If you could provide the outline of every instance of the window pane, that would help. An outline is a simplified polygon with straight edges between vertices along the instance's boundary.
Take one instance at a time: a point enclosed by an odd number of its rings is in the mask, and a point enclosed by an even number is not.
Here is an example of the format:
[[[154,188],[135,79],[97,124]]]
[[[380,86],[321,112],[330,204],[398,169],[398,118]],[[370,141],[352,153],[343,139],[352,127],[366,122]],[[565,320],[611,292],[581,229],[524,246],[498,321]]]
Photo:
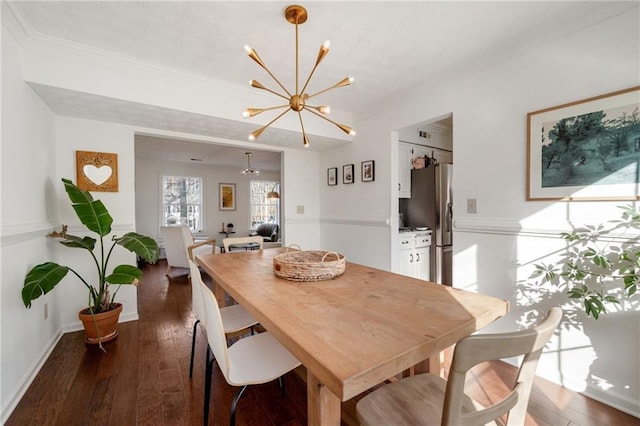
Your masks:
[[[162,184],[163,186],[163,225],[175,225],[180,224],[188,226],[192,232],[202,232],[202,179],[194,177],[163,176]]]
[[[267,199],[266,197],[267,193],[274,189],[274,188],[278,182],[274,181],[250,181],[250,228],[255,229],[260,223],[280,223],[279,216],[279,199]]]

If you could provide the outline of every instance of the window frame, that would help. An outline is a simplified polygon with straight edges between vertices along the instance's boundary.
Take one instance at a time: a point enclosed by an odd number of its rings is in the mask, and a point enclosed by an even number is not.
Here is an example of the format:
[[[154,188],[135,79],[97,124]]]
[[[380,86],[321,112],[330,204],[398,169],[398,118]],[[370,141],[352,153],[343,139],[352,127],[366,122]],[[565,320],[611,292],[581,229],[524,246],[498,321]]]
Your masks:
[[[266,194],[274,188],[275,185],[281,188],[280,180],[262,179],[251,179],[249,182],[249,196],[248,223],[250,231],[255,231],[258,225],[262,223],[275,223],[281,226],[281,210],[280,199],[274,199],[273,205],[275,208],[275,222],[262,222],[258,223],[254,222],[253,207],[258,204],[253,204],[253,186],[254,182],[265,182],[266,184],[264,193],[264,199],[266,200]],[[263,206],[269,206],[271,205],[267,200],[258,205]]]
[[[191,232],[194,236],[204,235],[206,226],[205,219],[206,218],[205,211],[205,181],[204,177],[196,175],[190,175],[171,173],[160,173],[160,189],[159,194],[160,212],[160,220],[159,222],[160,226],[172,226],[166,222],[165,213],[165,178],[184,179],[196,179],[200,181],[200,204],[188,203],[185,205],[199,206],[199,228],[201,229],[194,230],[189,227]]]

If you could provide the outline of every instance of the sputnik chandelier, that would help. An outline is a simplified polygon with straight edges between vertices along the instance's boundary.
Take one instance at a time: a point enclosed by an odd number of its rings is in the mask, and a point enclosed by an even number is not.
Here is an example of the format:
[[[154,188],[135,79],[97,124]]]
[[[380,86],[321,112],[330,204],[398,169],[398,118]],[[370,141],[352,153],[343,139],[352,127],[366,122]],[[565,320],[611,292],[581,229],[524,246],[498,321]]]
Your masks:
[[[301,113],[304,109],[333,124],[349,135],[355,135],[355,131],[350,127],[336,122],[324,116],[330,113],[330,107],[326,105],[311,106],[307,104],[307,100],[332,89],[349,85],[353,82],[353,78],[348,77],[325,89],[310,95],[305,91],[317,67],[329,51],[329,41],[325,42],[320,48],[315,64],[301,90],[299,90],[298,55],[298,26],[307,21],[307,12],[304,7],[297,5],[288,6],[285,12],[285,17],[288,22],[295,25],[295,54],[295,93],[292,95],[271,72],[260,58],[255,50],[245,45],[245,49],[253,60],[265,70],[284,92],[285,94],[279,93],[266,87],[254,79],[249,82],[252,87],[264,90],[276,95],[288,101],[286,104],[265,108],[247,108],[243,113],[245,119],[266,111],[285,108],[285,110],[264,126],[251,133],[248,139],[255,141],[263,132],[268,127],[291,110],[297,112],[302,130],[304,147],[309,147],[309,142],[304,127]]]

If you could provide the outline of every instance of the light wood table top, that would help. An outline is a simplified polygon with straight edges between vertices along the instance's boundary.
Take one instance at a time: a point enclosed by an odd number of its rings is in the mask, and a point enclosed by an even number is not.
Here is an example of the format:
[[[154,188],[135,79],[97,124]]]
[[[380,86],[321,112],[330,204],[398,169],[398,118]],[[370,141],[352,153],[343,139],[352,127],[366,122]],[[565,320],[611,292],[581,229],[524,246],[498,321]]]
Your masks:
[[[508,312],[508,301],[415,279],[358,264],[347,262],[344,275],[331,280],[305,283],[293,282],[279,278],[273,272],[273,258],[286,250],[276,248],[258,251],[236,252],[225,254],[199,255],[197,261],[216,283],[259,320],[261,324],[298,358],[307,369],[309,425],[340,424],[340,401],[345,401],[434,355]]]

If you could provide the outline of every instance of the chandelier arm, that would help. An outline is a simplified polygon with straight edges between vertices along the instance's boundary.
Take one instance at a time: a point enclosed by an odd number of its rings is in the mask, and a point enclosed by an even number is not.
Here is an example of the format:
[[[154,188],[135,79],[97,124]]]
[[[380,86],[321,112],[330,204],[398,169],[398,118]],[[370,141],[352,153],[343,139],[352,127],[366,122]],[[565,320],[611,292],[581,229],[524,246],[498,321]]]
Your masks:
[[[329,50],[329,41],[326,41],[320,48],[317,59],[312,70],[309,75],[300,93],[304,93],[315,71],[320,63],[327,54],[328,54]]]
[[[288,101],[289,99],[288,97],[277,92],[268,88],[267,88],[263,86],[259,87],[256,88],[258,88],[266,91],[271,93]],[[255,87],[257,86],[252,86]]]
[[[262,133],[263,130],[267,128],[276,121],[288,112],[291,108],[289,108],[287,109],[272,120],[267,124],[263,126],[254,132],[254,133],[259,131],[259,133]]]
[[[271,76],[271,77],[284,91],[290,97],[292,96],[289,92],[280,82],[268,68],[266,65],[259,56],[255,50],[256,49],[249,49],[249,57],[252,59]]]
[[[309,99],[318,95],[326,92],[332,89],[349,85],[351,84],[351,78],[347,77],[339,82],[327,88],[315,93],[311,95],[306,96],[305,99]]]
[[[308,77],[302,89],[301,93],[305,93],[304,92],[306,89],[318,65],[318,63],[316,63],[313,68]]]
[[[285,105],[280,105],[271,107],[263,108],[247,108],[247,111],[250,111],[250,115],[246,118],[252,117],[266,111],[275,110],[275,109],[291,107],[290,106],[289,104],[283,104]]]
[[[343,124],[341,124],[332,120],[321,114],[305,106],[304,109],[329,122],[333,124],[344,132],[350,135],[353,129],[350,127]]]
[[[307,148],[309,144],[307,136],[306,137],[306,132],[304,128],[301,112],[299,111],[297,111],[302,131],[303,137],[303,145]]]

